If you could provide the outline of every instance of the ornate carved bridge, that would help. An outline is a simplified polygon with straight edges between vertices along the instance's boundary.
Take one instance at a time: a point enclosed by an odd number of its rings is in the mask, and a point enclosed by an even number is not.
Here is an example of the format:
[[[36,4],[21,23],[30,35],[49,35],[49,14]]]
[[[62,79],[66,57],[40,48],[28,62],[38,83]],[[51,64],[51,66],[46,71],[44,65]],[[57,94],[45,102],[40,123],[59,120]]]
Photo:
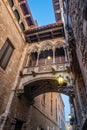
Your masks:
[[[56,38],[56,39],[41,41],[41,42],[30,45],[27,53],[25,66],[24,67],[20,74],[21,77],[21,81],[19,86],[18,95],[19,97],[22,93],[23,94],[29,99],[31,99],[43,93],[50,92],[57,92],[65,94],[69,96],[70,96],[74,95],[73,88],[73,80],[70,69],[70,60],[68,50],[68,45],[65,41],[64,38]]]

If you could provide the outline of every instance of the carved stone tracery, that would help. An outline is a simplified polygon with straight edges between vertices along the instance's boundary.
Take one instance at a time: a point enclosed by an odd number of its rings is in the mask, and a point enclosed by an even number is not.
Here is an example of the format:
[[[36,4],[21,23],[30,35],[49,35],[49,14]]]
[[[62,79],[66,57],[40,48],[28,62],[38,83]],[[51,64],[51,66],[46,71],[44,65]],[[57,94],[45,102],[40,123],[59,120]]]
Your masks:
[[[63,48],[64,50],[65,60],[67,63],[68,57],[69,57],[67,52],[69,51],[67,51],[68,47],[67,43],[63,40],[58,40],[50,41],[51,40],[43,42],[42,42],[38,44],[37,43],[30,46],[28,52],[28,54],[27,63],[25,64],[29,65],[29,61],[30,62],[32,58],[31,59],[32,54],[35,54],[36,56],[35,52],[36,54],[37,52],[37,58],[35,59],[34,60],[33,66],[34,65],[38,66],[39,64],[39,58],[41,53],[43,52],[44,55],[46,55],[45,51],[52,51],[51,53],[49,52],[47,53],[50,55],[52,53],[52,59],[51,59],[47,61],[47,58],[45,61],[45,65],[48,61],[54,63],[55,63],[55,53],[57,48],[61,48],[59,49]],[[60,58],[59,61],[61,60]]]

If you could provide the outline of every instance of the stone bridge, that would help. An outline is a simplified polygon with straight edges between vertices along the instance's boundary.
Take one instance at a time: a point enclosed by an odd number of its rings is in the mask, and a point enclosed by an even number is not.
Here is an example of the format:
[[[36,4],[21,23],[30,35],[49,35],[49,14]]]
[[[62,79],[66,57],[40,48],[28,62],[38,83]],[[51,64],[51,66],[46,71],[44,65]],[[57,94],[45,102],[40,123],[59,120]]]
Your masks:
[[[29,99],[33,98],[43,93],[50,92],[55,92],[62,93],[66,95],[71,96],[74,94],[73,89],[73,79],[72,74],[70,69],[70,65],[69,56],[67,53],[67,44],[64,42],[63,41],[61,42],[59,41],[58,43],[58,38],[55,43],[53,42],[55,41],[46,41],[45,43],[41,42],[39,45],[35,44],[30,47],[29,48],[27,55],[26,61],[25,65],[23,69],[20,73],[21,79],[19,87],[17,92],[18,96],[22,95],[23,94]],[[58,80],[59,80],[60,77],[62,77],[64,81],[61,85]],[[59,54],[61,51],[61,55],[56,55],[56,48],[60,49],[58,50]],[[48,56],[49,49],[50,50],[53,50],[53,52],[51,56],[51,51],[50,52]],[[54,46],[55,44],[55,52],[54,50]],[[49,55],[50,56],[49,60],[48,57]],[[64,49],[64,54],[63,52]],[[45,55],[44,57],[42,56]]]

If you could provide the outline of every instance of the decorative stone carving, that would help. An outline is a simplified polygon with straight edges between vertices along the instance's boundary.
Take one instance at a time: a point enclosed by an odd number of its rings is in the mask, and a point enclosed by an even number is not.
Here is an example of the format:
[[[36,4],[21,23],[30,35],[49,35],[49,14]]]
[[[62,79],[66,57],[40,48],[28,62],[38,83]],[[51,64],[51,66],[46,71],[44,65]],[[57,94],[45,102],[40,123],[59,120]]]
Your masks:
[[[33,52],[38,52],[38,53],[45,50],[53,49],[53,47],[58,48],[63,47],[64,48],[68,46],[68,42],[67,44],[64,40],[58,40],[52,41],[48,40],[50,41],[41,42],[38,46],[38,44],[35,44],[29,47],[28,53],[31,54]]]
[[[3,114],[0,118],[0,125],[1,127],[1,123],[2,125],[5,118],[5,115]]]
[[[21,98],[24,93],[25,92],[21,89],[18,89],[16,93],[17,97],[20,98]]]
[[[26,130],[26,129],[28,125],[27,123],[24,123],[22,127],[22,130]]]
[[[9,117],[5,114],[7,113],[3,113],[0,117],[0,130],[2,130],[2,129],[8,118]]]
[[[11,130],[14,130],[15,128],[16,121],[13,117],[13,119],[11,119]]]

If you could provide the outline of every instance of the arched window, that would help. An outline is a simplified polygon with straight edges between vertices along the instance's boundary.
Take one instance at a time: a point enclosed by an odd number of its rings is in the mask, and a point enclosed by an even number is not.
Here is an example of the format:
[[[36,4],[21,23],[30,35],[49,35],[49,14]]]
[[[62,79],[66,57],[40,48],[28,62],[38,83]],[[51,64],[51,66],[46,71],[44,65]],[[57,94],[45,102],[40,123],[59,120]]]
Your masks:
[[[45,63],[45,57],[46,59],[44,51],[41,51],[39,55],[39,65],[44,65]]]
[[[18,11],[16,10],[18,9],[14,10],[15,17],[16,17],[18,21],[20,20],[20,16]]]
[[[50,50],[46,50],[45,52],[46,56],[46,64],[52,64],[53,62],[53,52],[51,48]]]
[[[39,56],[39,65],[50,64],[54,63],[53,62],[53,53],[52,49],[48,50],[42,51],[41,52]]]
[[[37,57],[38,53],[36,52],[31,53],[31,57],[30,55],[31,59],[29,63],[29,66],[35,66],[37,61]]]
[[[31,58],[29,62],[29,67],[33,66],[31,65],[33,64]]]
[[[14,5],[14,4],[13,0],[8,0],[9,3],[12,8]]]
[[[63,47],[59,48],[56,48],[55,55],[55,59],[56,63],[60,63],[65,62],[65,53]]]

